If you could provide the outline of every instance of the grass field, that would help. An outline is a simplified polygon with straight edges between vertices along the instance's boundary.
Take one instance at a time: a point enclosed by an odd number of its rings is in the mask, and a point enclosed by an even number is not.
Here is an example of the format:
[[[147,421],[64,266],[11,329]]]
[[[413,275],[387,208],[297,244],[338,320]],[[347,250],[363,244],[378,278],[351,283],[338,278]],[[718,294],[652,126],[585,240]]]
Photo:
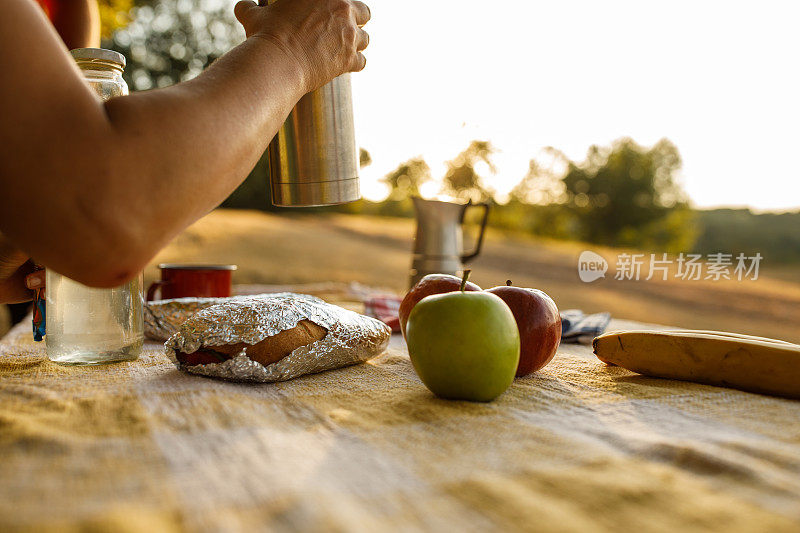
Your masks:
[[[473,280],[486,288],[512,279],[516,285],[540,288],[552,296],[561,309],[580,308],[588,312],[609,311],[614,317],[686,328],[730,331],[800,342],[800,268],[769,265],[768,257],[763,260],[761,276],[755,281],[685,281],[679,280],[619,281],[610,276],[587,285],[577,277],[578,254],[587,248],[600,253],[612,263],[619,251],[573,243],[554,242],[490,231],[481,256],[472,263]],[[192,226],[160,253],[145,273],[147,281],[156,276],[155,264],[162,262],[217,262],[238,264],[234,283],[295,283],[325,281],[354,281],[403,293],[407,287],[414,227],[412,220],[342,215],[298,215],[288,211],[279,215],[248,211],[217,210]]]

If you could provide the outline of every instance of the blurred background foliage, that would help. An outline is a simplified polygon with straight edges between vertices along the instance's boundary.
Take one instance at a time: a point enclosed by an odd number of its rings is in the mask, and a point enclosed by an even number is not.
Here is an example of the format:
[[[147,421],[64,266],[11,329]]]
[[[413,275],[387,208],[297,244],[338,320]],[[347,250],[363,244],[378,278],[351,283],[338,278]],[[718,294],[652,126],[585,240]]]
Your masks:
[[[623,137],[606,146],[591,146],[583,161],[572,161],[556,148],[547,148],[530,161],[528,170],[511,193],[493,206],[489,224],[502,230],[661,252],[760,252],[772,262],[800,262],[800,213],[758,214],[746,209],[693,210],[677,178],[682,164],[678,148],[665,138],[649,148]],[[231,0],[100,0],[104,46],[122,52],[129,59],[125,76],[132,90],[146,90],[193,78],[209,64],[244,38],[244,32],[233,17]],[[462,201],[496,201],[492,178],[496,171],[492,158],[498,149],[488,140],[475,140],[448,162],[445,175],[438,181],[425,160],[418,156],[401,163],[383,178],[391,192],[382,202],[361,201],[341,206],[303,210],[309,213],[332,211],[359,214],[413,217],[412,195],[419,194],[423,185],[437,184],[440,194]],[[266,155],[257,164],[246,181],[224,202],[223,207],[277,210],[269,201],[269,171]],[[363,167],[372,162],[368,150],[362,149],[359,157]]]
[[[382,181],[388,185],[391,191],[387,199],[390,201],[401,201],[412,196],[417,196],[421,195],[420,189],[426,183],[432,180],[431,170],[428,164],[422,158],[418,157],[409,160],[399,165],[396,169],[385,176]]]
[[[228,0],[101,0],[101,17],[105,37],[104,46],[112,48],[124,54],[127,59],[125,78],[132,90],[142,90],[166,86],[195,77],[209,64],[244,39],[244,31],[235,19],[232,9],[232,2]]]
[[[99,9],[101,24],[101,34],[104,39],[110,38],[114,32],[124,27],[131,22],[132,18],[131,12],[134,5],[134,0],[98,0]],[[141,4],[145,2],[138,2]]]
[[[468,147],[447,164],[448,168],[443,180],[443,193],[463,201],[483,202],[493,198],[494,192],[488,184],[490,180],[481,176],[481,173],[492,175],[496,174],[496,168],[491,159],[496,150],[489,141],[481,141],[475,140],[470,143]]]

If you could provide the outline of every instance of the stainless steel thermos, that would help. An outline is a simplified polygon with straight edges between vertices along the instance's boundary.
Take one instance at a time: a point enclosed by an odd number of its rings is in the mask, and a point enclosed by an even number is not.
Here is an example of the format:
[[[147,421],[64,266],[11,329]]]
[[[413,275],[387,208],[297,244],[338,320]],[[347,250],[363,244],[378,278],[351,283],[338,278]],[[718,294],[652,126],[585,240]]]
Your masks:
[[[359,162],[355,138],[350,78],[350,74],[343,74],[322,87],[303,96],[293,109],[268,148],[272,203],[277,206],[294,207],[332,205],[355,201],[361,198],[359,180]],[[276,0],[259,0],[259,5],[265,5]]]
[[[360,199],[359,164],[354,129],[350,79],[349,74],[344,74],[318,89],[302,97],[292,111],[269,146],[269,162],[271,183],[272,203],[278,206],[314,206],[340,204]]]

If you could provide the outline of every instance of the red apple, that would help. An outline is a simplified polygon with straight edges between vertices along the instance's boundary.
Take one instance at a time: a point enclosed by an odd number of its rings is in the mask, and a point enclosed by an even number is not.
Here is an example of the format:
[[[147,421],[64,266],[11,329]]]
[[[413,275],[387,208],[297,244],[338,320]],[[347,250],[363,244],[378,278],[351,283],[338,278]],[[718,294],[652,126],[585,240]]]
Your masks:
[[[520,334],[521,346],[520,359],[516,373],[517,377],[524,376],[541,369],[552,360],[560,343],[561,333],[561,321],[559,312],[555,303],[547,294],[540,290],[528,288],[514,287],[509,280],[506,286],[499,286],[486,290],[501,298],[510,308],[516,320]]]
[[[401,330],[405,339],[406,333],[406,325],[411,311],[417,303],[425,297],[431,295],[452,292],[460,290],[462,279],[453,275],[441,274],[430,274],[423,277],[415,286],[411,288],[402,301],[399,308],[399,317]],[[477,285],[471,282],[466,282],[465,291],[481,291],[482,289]]]

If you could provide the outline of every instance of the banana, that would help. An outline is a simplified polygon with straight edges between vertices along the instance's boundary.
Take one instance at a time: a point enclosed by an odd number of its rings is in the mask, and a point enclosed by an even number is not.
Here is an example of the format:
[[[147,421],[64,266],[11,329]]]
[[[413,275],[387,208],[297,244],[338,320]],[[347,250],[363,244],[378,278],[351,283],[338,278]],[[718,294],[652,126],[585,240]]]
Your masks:
[[[603,362],[625,368],[644,375],[696,382],[791,398],[800,399],[800,346],[782,341],[721,332],[682,330],[661,331],[633,331],[611,332],[595,338],[593,342],[594,353]]]
[[[674,329],[676,330],[664,330],[665,332],[676,333],[681,333],[704,334],[741,339],[765,341],[773,343],[777,343],[782,345],[797,346],[795,344],[780,340],[748,335],[736,333],[702,330]]]

